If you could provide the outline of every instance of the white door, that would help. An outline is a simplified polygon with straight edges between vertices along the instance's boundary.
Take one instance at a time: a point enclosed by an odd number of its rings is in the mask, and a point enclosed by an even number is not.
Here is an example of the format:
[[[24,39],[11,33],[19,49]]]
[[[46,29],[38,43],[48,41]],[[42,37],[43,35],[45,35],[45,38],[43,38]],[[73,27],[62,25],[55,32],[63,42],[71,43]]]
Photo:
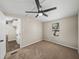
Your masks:
[[[5,34],[6,32],[5,29],[5,18],[3,14],[2,13],[1,11],[0,14],[0,59],[4,59],[4,58],[6,51],[6,41],[5,36],[6,38]]]
[[[79,11],[78,13],[78,55],[79,53]]]

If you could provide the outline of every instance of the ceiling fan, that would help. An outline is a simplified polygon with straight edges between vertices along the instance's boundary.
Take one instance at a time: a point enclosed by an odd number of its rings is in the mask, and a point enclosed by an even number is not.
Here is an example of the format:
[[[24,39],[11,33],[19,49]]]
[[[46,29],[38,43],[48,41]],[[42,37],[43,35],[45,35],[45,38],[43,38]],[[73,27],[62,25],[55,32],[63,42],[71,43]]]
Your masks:
[[[48,17],[48,15],[44,13],[52,10],[55,10],[57,8],[55,7],[51,8],[43,10],[42,11],[42,6],[40,4],[39,0],[35,0],[37,7],[38,11],[24,11],[27,13],[36,13],[38,14],[34,17],[42,16],[43,15],[47,17]]]

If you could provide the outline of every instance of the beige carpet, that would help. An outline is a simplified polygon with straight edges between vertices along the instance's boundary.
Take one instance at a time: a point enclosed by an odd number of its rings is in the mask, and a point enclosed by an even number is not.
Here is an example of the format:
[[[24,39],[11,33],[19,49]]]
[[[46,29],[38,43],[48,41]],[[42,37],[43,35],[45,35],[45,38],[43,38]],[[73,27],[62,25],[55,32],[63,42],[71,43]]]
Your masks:
[[[46,41],[41,41],[39,42],[34,44],[19,50],[18,51],[11,55],[7,55],[6,58],[7,59],[79,59],[79,57],[76,50],[65,47],[59,45]]]
[[[20,48],[20,46],[21,45],[17,44],[16,40],[12,41],[7,42],[7,52],[13,51],[14,50]]]

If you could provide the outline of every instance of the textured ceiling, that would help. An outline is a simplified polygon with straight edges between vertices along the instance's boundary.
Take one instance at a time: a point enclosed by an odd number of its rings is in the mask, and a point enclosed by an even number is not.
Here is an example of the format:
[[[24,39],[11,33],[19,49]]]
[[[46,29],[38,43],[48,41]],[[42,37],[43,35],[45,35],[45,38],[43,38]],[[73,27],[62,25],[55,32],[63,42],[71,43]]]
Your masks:
[[[57,9],[46,13],[47,15],[48,13],[48,17],[46,17],[42,16],[37,18],[38,19],[40,19],[40,21],[47,21],[54,20],[69,16],[76,15],[78,13],[78,9],[79,5],[78,7],[79,1],[77,0],[40,0],[41,4],[43,8],[43,9],[47,9],[53,7],[57,7]],[[37,8],[34,0],[0,0],[0,10],[2,11],[6,14],[13,14],[23,16],[28,15],[29,17],[29,15],[34,17],[36,14],[29,14],[25,13],[26,9],[27,11],[32,10],[37,10]]]

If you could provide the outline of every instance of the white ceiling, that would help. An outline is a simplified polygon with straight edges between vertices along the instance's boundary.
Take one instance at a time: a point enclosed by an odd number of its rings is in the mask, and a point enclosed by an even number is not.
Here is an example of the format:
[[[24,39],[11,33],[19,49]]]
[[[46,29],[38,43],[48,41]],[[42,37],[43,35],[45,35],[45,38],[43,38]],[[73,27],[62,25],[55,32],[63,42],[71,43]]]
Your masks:
[[[79,1],[77,0],[40,0],[41,4],[43,8],[43,9],[47,9],[53,7],[57,7],[57,9],[46,13],[47,15],[48,13],[48,17],[46,17],[42,16],[37,19],[40,19],[42,21],[46,21],[55,20],[65,17],[75,15],[78,13],[78,7]],[[35,2],[35,0],[0,0],[0,10],[4,12],[6,14],[12,14],[24,16],[27,15],[35,16],[37,14],[29,14],[25,13],[26,9],[27,11],[31,10],[29,11],[34,10],[36,11],[37,9]]]

